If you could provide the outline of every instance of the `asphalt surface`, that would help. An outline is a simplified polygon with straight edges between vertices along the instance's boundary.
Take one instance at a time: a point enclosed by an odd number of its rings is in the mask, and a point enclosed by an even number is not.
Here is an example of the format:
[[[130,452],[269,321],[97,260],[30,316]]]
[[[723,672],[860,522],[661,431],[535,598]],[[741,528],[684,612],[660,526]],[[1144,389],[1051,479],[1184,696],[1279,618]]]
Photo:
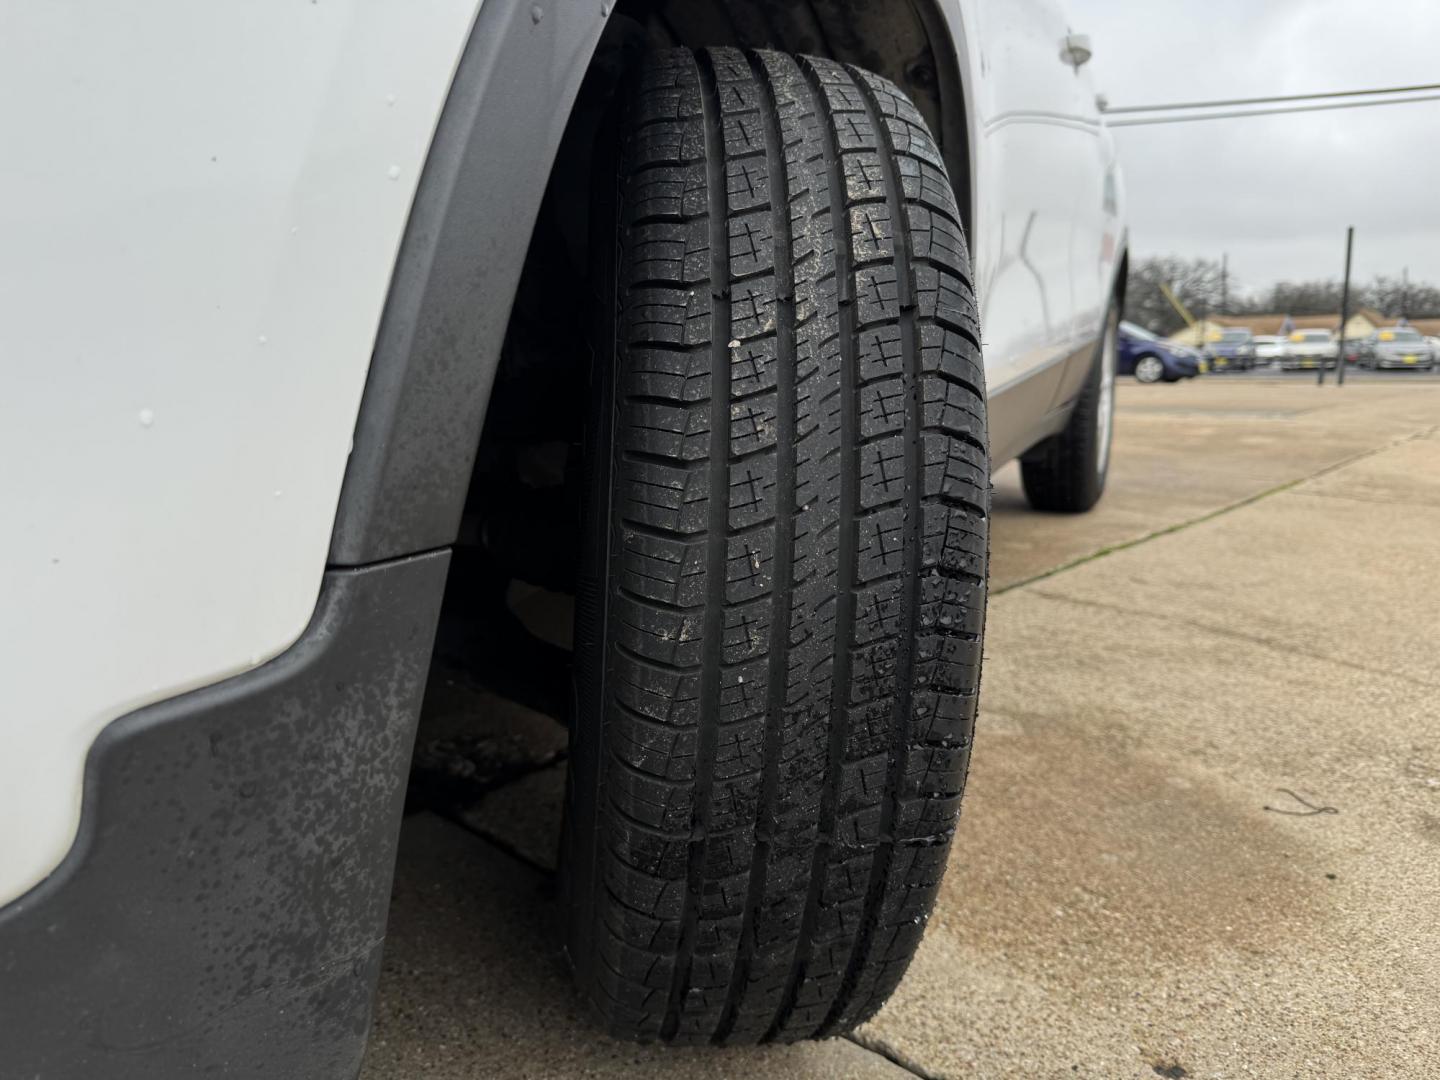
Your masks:
[[[1357,380],[1361,382],[1395,380],[1428,379],[1440,381],[1440,367],[1428,369],[1420,368],[1392,368],[1376,370],[1347,365],[1345,379],[1346,384]],[[1234,379],[1299,380],[1313,383],[1317,381],[1318,369],[1284,371],[1276,367],[1268,366],[1247,371],[1223,370],[1212,373],[1217,379],[1224,380]],[[1326,384],[1334,383],[1336,379],[1336,371],[1332,368],[1326,370]]]
[[[554,722],[443,677],[432,688],[419,755],[478,794],[447,819],[423,809],[407,817],[365,1080],[495,1077],[1240,1077],[1428,1077],[1440,1072],[1440,705],[1440,379],[1373,377],[1317,390],[1308,379],[1224,375],[1175,385],[1121,386],[1111,487],[1097,511],[1075,518],[1026,510],[1013,465],[996,476],[991,605],[981,720],[963,817],[939,907],[900,993],[854,1039],[756,1050],[674,1051],[616,1043],[595,1031],[569,985],[558,947],[552,875],[563,779],[564,733]],[[536,625],[558,626],[564,606],[543,593],[518,600]]]

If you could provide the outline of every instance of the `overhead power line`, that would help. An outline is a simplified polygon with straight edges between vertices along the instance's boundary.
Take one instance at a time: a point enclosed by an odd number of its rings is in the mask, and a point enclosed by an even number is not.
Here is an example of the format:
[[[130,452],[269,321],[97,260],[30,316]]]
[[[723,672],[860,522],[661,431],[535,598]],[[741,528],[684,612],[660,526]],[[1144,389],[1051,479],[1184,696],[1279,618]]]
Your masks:
[[[1426,91],[1440,91],[1440,83],[1379,89],[1365,89],[1320,93],[1297,94],[1195,102],[1166,103],[1153,105],[1109,107],[1104,110],[1107,114],[1118,114],[1208,108],[1227,108],[1250,105],[1267,105],[1287,102],[1399,94]]]
[[[1292,106],[1269,109],[1250,109],[1222,112],[1167,116],[1141,117],[1109,121],[1107,126],[1114,127],[1139,126],[1249,117],[1383,106],[1400,105],[1440,100],[1440,94],[1378,100],[1348,101],[1306,106]]]

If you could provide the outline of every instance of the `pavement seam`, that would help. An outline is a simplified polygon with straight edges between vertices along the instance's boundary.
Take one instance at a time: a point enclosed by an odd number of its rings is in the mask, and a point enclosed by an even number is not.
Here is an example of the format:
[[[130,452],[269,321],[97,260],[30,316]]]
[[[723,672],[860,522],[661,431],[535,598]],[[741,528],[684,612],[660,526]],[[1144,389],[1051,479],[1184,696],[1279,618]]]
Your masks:
[[[842,1037],[865,1051],[880,1057],[920,1080],[943,1080],[939,1075],[930,1072],[883,1041],[851,1031]]]
[[[1110,545],[1050,569],[990,591],[992,598],[1036,583],[1094,561],[1210,521],[1268,498],[1291,490],[1303,484],[1409,442],[1430,438],[1440,427],[1436,425],[1410,433],[1380,446],[1356,453],[1306,475],[1261,491],[1197,517],[1156,530],[1133,539]]]
[[[513,845],[497,836],[470,825],[458,817],[452,817],[445,815],[438,815],[506,855],[547,879],[555,879],[557,872],[554,867],[547,866],[526,855]]]
[[[1145,618],[1168,624],[1188,627],[1226,638],[1268,648],[1283,655],[1304,657],[1321,662],[1339,665],[1369,675],[1402,681],[1424,689],[1440,690],[1440,685],[1401,672],[1370,666],[1340,657],[1318,653],[1271,638],[1223,627],[1186,617],[1141,609],[1037,589],[1030,594],[1043,598],[1128,616]]]
[[[1345,493],[1326,491],[1297,491],[1293,494],[1309,497],[1332,499],[1371,505],[1380,505],[1399,506],[1424,509],[1440,509],[1436,504],[1402,499],[1368,497],[1351,493]]]

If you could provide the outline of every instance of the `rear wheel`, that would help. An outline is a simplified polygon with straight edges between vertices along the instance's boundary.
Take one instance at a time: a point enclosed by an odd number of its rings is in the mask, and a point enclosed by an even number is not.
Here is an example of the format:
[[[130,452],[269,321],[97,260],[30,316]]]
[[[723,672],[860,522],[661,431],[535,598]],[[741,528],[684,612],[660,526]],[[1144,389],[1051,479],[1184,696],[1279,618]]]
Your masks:
[[[606,311],[613,333],[595,362],[592,473],[577,631],[578,716],[573,732],[561,877],[570,955],[581,989],[613,1035],[680,1043],[748,1043],[840,1034],[873,1015],[898,983],[921,937],[946,861],[969,757],[979,678],[986,591],[989,476],[978,328],[959,213],[938,152],[914,107],[884,79],[824,60],[717,49],[652,53],[620,122],[614,229],[603,249],[616,255]]]
[[[1136,362],[1134,374],[1137,380],[1142,383],[1156,383],[1162,380],[1165,374],[1163,363],[1157,356],[1151,354],[1140,357]]]
[[[1022,483],[1028,500],[1034,509],[1055,512],[1085,512],[1093,507],[1104,492],[1112,443],[1119,307],[1112,302],[1087,380],[1081,390],[1066,428],[1023,455],[1021,463]]]

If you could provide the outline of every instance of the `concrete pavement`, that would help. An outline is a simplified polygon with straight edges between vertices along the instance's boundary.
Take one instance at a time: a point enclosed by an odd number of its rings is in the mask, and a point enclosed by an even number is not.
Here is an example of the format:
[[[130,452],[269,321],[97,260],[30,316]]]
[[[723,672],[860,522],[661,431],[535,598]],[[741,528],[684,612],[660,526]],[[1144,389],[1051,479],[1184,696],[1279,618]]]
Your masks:
[[[1205,379],[1173,386],[1122,386],[1111,491],[1093,514],[1068,519],[1025,510],[1013,466],[997,476],[991,606],[981,725],[960,829],[939,907],[901,992],[853,1041],[727,1052],[669,1051],[610,1042],[588,1024],[560,963],[550,876],[564,774],[553,724],[460,686],[443,687],[429,738],[494,733],[476,769],[488,793],[455,824],[422,811],[407,820],[366,1079],[644,1075],[686,1077],[1050,1077],[1430,1076],[1440,1070],[1440,933],[1433,919],[1440,869],[1440,387],[1367,382],[1336,389],[1280,381]]]

